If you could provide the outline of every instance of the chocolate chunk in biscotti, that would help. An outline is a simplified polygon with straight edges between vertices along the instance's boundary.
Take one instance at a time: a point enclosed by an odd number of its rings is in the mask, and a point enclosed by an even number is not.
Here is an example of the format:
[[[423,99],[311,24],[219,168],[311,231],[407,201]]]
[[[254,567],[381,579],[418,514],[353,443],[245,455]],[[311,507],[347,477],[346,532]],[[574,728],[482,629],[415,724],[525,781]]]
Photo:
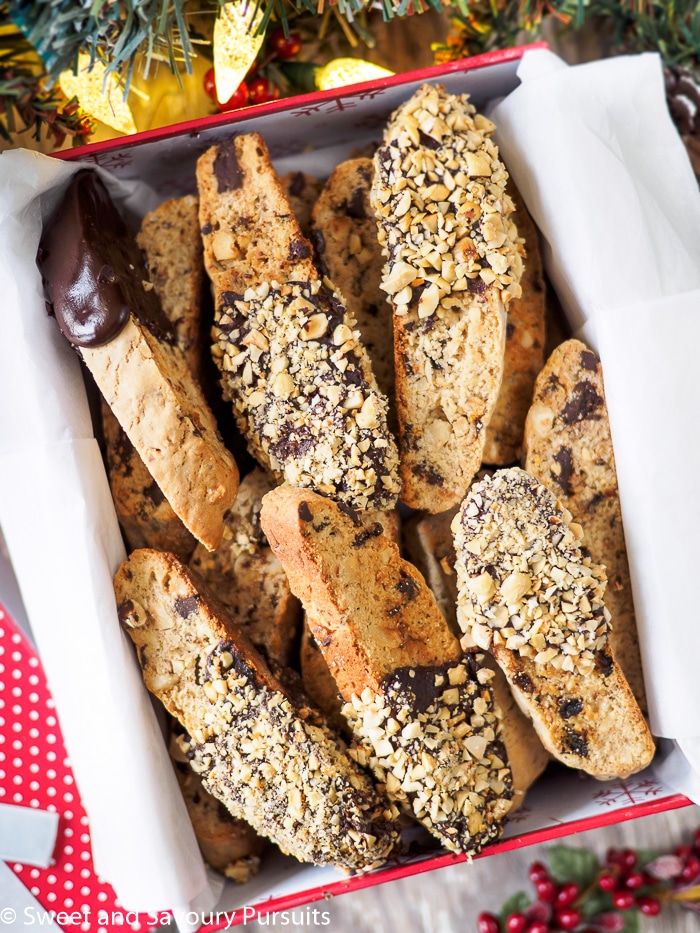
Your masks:
[[[136,240],[144,255],[149,277],[165,315],[171,323],[176,345],[182,350],[193,377],[199,382],[203,345],[202,308],[204,268],[198,219],[198,200],[190,195],[165,202],[144,217]],[[186,562],[195,548],[196,540],[185,527],[151,475],[108,405],[103,400],[102,413],[109,481],[119,520],[130,549],[150,547],[174,553]]]
[[[531,403],[535,381],[544,361],[546,288],[539,246],[538,232],[516,187],[509,181],[508,188],[515,206],[514,220],[519,236],[523,238],[526,255],[521,282],[522,295],[511,301],[508,307],[503,379],[497,403],[486,431],[483,459],[485,463],[507,467],[520,461],[526,416]]]
[[[180,741],[180,748],[208,792],[222,802],[234,817],[246,820],[258,832],[301,861],[333,865],[358,872],[385,862],[396,844],[395,809],[377,793],[367,776],[348,758],[343,746],[308,705],[296,703],[270,670],[247,637],[193,575],[171,555],[145,549],[134,552],[115,575],[115,588],[120,618],[135,645],[146,684],[192,738]]]
[[[406,556],[424,576],[451,631],[458,637],[462,634],[457,621],[457,578],[455,570],[455,554],[451,525],[458,509],[434,515],[416,516],[404,526],[403,540]],[[503,673],[488,652],[484,652],[482,662],[494,675],[490,685],[501,714],[501,733],[512,774],[513,796],[510,815],[522,804],[528,789],[544,770],[550,758],[529,720],[516,704]]]
[[[610,614],[603,603],[606,583],[605,568],[593,562],[585,550],[582,529],[548,489],[527,472],[514,468],[501,471],[473,486],[453,523],[459,591],[459,622],[466,635],[462,643],[491,651],[505,674],[518,703],[531,719],[545,748],[562,763],[583,770],[601,780],[627,776],[644,768],[653,758],[654,744],[642,714],[609,644]]]
[[[438,513],[459,504],[482,461],[485,431],[496,404],[502,379],[506,331],[506,308],[511,298],[519,297],[522,264],[516,228],[512,220],[513,204],[506,191],[507,174],[491,138],[495,127],[462,96],[448,95],[441,86],[424,85],[392,115],[384,134],[384,144],[376,154],[372,201],[379,226],[379,240],[386,258],[382,286],[393,305],[396,394],[400,433],[402,499],[410,506]]]
[[[232,402],[237,422],[259,464],[294,485],[314,489],[360,509],[376,510],[394,506],[398,492],[398,454],[386,421],[387,401],[378,389],[354,321],[330,282],[320,276],[311,259],[311,246],[303,236],[285,198],[261,136],[252,133],[212,148],[199,159],[197,170],[206,267],[214,286],[216,306],[212,353],[220,369],[223,395]]]
[[[57,209],[45,227],[38,255],[47,301],[64,335],[78,350],[106,400],[158,486],[188,530],[208,547],[218,546],[223,530],[223,516],[235,499],[239,474],[232,456],[222,444],[213,417],[189,371],[183,352],[175,345],[173,330],[149,281],[139,248],[128,232],[98,175],[90,170],[75,175]]]
[[[312,213],[314,205],[324,185],[312,176],[298,171],[291,171],[280,177],[281,187],[304,237],[308,238],[310,234]]]
[[[354,159],[338,165],[326,183],[314,208],[312,239],[324,271],[343,295],[349,311],[356,320],[363,344],[369,353],[378,385],[390,402],[390,425],[395,426],[393,330],[391,307],[381,287],[383,260],[377,234],[377,226],[370,201],[370,194],[374,171],[372,159]]]
[[[605,398],[602,369],[596,355],[578,340],[568,340],[554,351],[538,377],[525,431],[525,468],[550,489],[585,529],[586,545],[593,561],[604,565],[608,579],[606,605],[612,616],[611,647],[642,710],[646,711],[646,700],[612,442]]]
[[[236,623],[243,627],[252,641],[268,659],[283,668],[290,664],[301,615],[300,604],[292,593],[283,568],[268,544],[260,524],[260,512],[263,495],[275,487],[276,481],[257,467],[241,481],[235,503],[226,518],[222,544],[212,553],[199,545],[192,556],[189,566],[197,572],[220,602],[228,609]]]
[[[400,558],[397,546],[384,535],[379,524],[370,535],[354,513],[310,491],[281,486],[264,497],[261,519],[266,535],[285,568],[292,587],[306,609],[310,626],[345,702],[343,711],[356,737],[355,758],[370,768],[388,795],[452,851],[475,853],[501,833],[501,819],[508,813],[512,797],[512,782],[490,684],[492,672],[480,666],[478,656],[464,656],[457,638],[451,634],[424,580],[413,566]]]

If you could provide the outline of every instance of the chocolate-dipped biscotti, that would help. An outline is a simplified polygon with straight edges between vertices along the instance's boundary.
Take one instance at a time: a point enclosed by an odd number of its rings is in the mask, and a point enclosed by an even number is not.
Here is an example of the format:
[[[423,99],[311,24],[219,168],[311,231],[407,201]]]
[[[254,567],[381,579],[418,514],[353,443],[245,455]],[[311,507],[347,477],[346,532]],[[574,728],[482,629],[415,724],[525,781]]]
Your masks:
[[[44,229],[38,259],[48,302],[62,331],[86,363],[102,393],[157,484],[189,531],[208,548],[216,547],[222,538],[224,515],[235,499],[239,475],[233,458],[221,442],[214,419],[191,374],[147,274],[141,253],[125,226],[97,173],[83,170],[73,177],[62,201]]]
[[[459,590],[459,621],[470,644],[491,651],[505,674],[518,703],[531,719],[545,748],[560,761],[602,780],[628,776],[644,768],[652,759],[655,747],[643,716],[609,646],[610,615],[604,604],[605,568],[593,562],[583,547],[583,530],[559,504],[552,493],[527,472],[515,468],[500,471],[473,486],[453,523]]]
[[[223,395],[231,402],[240,429],[260,464],[294,485],[316,489],[360,509],[375,510],[394,506],[399,489],[397,451],[386,422],[387,402],[379,391],[353,320],[330,282],[320,276],[311,259],[311,246],[303,236],[285,198],[261,136],[250,133],[213,148],[200,158],[197,168],[206,267],[215,290],[214,358],[220,370]]]
[[[379,227],[379,240],[386,257],[382,286],[393,304],[396,393],[400,433],[402,498],[410,506],[438,513],[459,504],[481,463],[486,429],[498,398],[502,378],[508,301],[520,296],[521,259],[516,229],[512,220],[513,204],[506,191],[507,174],[491,138],[495,127],[462,96],[449,95],[439,86],[423,85],[391,118],[384,134],[384,144],[376,153],[372,200]]]
[[[433,515],[415,516],[404,528],[404,549],[407,557],[424,576],[451,631],[458,637],[462,634],[457,621],[457,609],[458,589],[455,568],[455,553],[451,525],[458,510]],[[545,769],[550,758],[527,716],[520,710],[511,692],[504,674],[488,652],[483,652],[482,663],[495,673],[490,684],[501,719],[501,735],[512,774],[513,798],[509,816],[521,805],[529,788]]]
[[[192,377],[198,382],[202,361],[202,308],[204,268],[198,219],[198,200],[190,195],[164,202],[144,217],[136,241],[143,253],[150,281],[172,328],[176,345],[182,350]],[[106,459],[111,490],[120,524],[130,548],[150,547],[171,552],[186,562],[195,548],[196,540],[177,516],[109,407],[103,399],[102,417]]]
[[[302,861],[334,865],[356,871],[378,866],[388,857],[398,839],[391,805],[378,795],[367,776],[349,759],[340,743],[309,706],[295,702],[272,674],[250,641],[208,594],[187,568],[170,555],[146,549],[135,551],[114,577],[120,618],[136,647],[146,685],[192,737],[181,740],[179,745],[208,792],[222,802],[233,816],[249,822],[256,831]]]
[[[400,558],[396,545],[385,536],[379,523],[366,528],[352,511],[310,491],[281,486],[264,497],[261,519],[266,535],[285,568],[292,587],[306,609],[309,624],[335,678],[345,704],[343,711],[356,735],[356,759],[370,768],[390,798],[425,826],[449,850],[473,854],[501,834],[501,822],[511,806],[512,782],[490,684],[494,674],[480,666],[477,655],[463,655],[458,639],[451,634],[425,582],[413,566]]]
[[[595,354],[578,340],[568,340],[555,349],[538,377],[525,428],[525,468],[554,493],[562,504],[585,529],[586,546],[594,562],[605,565],[608,580],[605,601],[612,618],[612,628],[609,635],[611,647],[642,710],[647,710],[638,638],[610,428],[606,405],[601,365]]]

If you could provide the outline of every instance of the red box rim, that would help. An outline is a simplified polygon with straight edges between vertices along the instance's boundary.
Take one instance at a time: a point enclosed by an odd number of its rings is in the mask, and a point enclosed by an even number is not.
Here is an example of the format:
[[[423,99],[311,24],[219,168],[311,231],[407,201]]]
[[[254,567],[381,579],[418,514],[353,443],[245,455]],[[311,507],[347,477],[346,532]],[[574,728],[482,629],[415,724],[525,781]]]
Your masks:
[[[284,112],[291,106],[296,107],[336,100],[362,89],[382,89],[418,81],[431,81],[444,75],[475,70],[520,59],[525,51],[548,48],[548,43],[541,41],[535,43],[489,52],[437,66],[433,66],[325,91],[318,91],[245,108],[241,110],[210,115],[192,120],[113,139],[92,143],[55,153],[54,157],[67,161],[76,161],[113,150],[130,148],[155,141],[196,133],[218,126],[233,126],[251,119]]]

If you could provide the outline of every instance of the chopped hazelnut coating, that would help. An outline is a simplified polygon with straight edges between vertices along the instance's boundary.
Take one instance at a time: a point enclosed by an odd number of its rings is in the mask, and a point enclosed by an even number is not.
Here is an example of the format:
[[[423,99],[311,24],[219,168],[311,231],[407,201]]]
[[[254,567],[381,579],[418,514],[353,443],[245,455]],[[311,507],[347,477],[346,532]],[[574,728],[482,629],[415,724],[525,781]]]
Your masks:
[[[478,657],[464,657],[458,641],[449,630],[426,583],[417,570],[401,558],[397,546],[384,533],[380,523],[365,527],[351,510],[311,492],[282,486],[264,496],[261,521],[269,541],[285,568],[293,591],[302,601],[312,631],[345,700],[344,711],[359,743],[354,753],[358,761],[369,766],[389,798],[397,801],[450,850],[473,854],[500,834],[500,822],[509,810],[513,794],[512,777],[501,738],[500,719],[489,684],[493,672],[481,669]]]
[[[348,757],[342,744],[303,700],[292,699],[245,636],[188,571],[173,556],[145,549],[134,552],[114,578],[120,618],[135,644],[147,686],[192,737],[181,740],[181,749],[209,792],[223,803],[234,817],[246,820],[259,832],[302,861],[334,865],[355,871],[373,868],[385,861],[397,842],[394,807],[377,793],[368,777]]]
[[[581,547],[582,529],[558,503],[554,495],[527,472],[515,468],[498,472],[472,487],[453,523],[459,583],[459,623],[474,644],[485,649],[502,645],[539,664],[547,664],[557,669],[587,673],[595,668],[596,654],[607,646],[610,616],[602,602],[606,584],[605,568],[586,557]]]
[[[388,508],[395,503],[399,488],[397,473],[398,459],[395,445],[386,428],[387,404],[370,372],[354,321],[347,315],[338,295],[318,279],[307,283],[265,283],[240,295],[225,292],[221,295],[218,316],[213,329],[214,353],[223,371],[223,396],[233,402],[234,412],[254,456],[294,486],[307,487],[341,499],[359,510]]]
[[[215,319],[212,335],[212,354],[220,371],[223,394],[232,404],[237,422],[259,464],[295,486],[315,489],[363,511],[392,508],[399,493],[398,452],[387,426],[387,403],[379,390],[353,319],[331,282],[322,277],[312,261],[312,250],[293,216],[261,136],[249,133],[212,148],[199,159],[197,171],[205,263],[215,291]]]
[[[604,606],[605,568],[592,562],[582,545],[582,529],[544,486],[526,472],[515,468],[501,471],[473,486],[453,524],[459,592],[457,617],[464,631],[463,646],[488,646],[505,675],[518,705],[529,716],[544,747],[559,761],[602,780],[628,776],[648,766],[654,754],[654,743],[642,714],[609,645],[610,616]]]
[[[372,200],[379,227],[379,241],[387,258],[382,286],[391,298],[394,313],[397,401],[400,422],[402,498],[410,505],[437,513],[459,503],[480,465],[486,427],[495,406],[502,378],[507,303],[520,295],[521,259],[518,236],[512,218],[513,204],[506,192],[507,174],[491,136],[496,127],[461,96],[448,95],[440,86],[425,85],[392,116],[384,136],[385,145],[376,152]]]
[[[386,790],[388,796],[429,829],[449,850],[476,855],[485,844],[501,836],[500,822],[511,807],[512,779],[489,684],[494,672],[480,668],[479,656],[469,655],[460,664],[400,669],[385,679],[381,694],[367,688],[342,707],[359,744],[351,753],[361,765],[368,766]]]

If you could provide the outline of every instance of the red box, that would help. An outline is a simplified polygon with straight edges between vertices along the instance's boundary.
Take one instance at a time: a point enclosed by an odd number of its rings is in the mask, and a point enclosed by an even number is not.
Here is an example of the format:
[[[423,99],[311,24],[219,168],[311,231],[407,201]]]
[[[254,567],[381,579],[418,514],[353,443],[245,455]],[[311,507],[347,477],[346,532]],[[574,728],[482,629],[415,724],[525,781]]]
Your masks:
[[[453,93],[468,92],[478,107],[513,90],[518,84],[516,69],[526,48],[516,48],[350,87],[298,97],[63,152],[58,158],[99,165],[124,180],[141,179],[164,198],[195,191],[194,168],[197,157],[206,149],[231,135],[257,131],[264,136],[279,172],[295,169],[323,176],[354,149],[378,138],[389,114],[423,82],[438,81]],[[488,848],[484,856],[584,830],[690,804],[686,797],[673,793],[656,778],[650,769],[625,781],[600,782],[560,769],[551,769],[528,794],[526,803],[506,826],[502,841]],[[382,869],[348,879],[333,869],[314,868],[277,855],[268,858],[260,876],[243,886],[227,886],[219,909],[236,912],[236,922],[243,922],[243,905],[263,913],[296,907],[325,897],[441,867],[465,859],[442,851],[401,858]],[[65,839],[61,837],[50,884],[36,886],[46,907],[58,907],[46,900],[50,888],[61,891],[65,901],[63,868]],[[0,781],[0,797],[10,802],[15,794],[9,770]],[[5,654],[9,653],[14,630],[5,624]],[[28,663],[37,665],[28,646],[23,647]],[[205,927],[212,930],[222,928],[223,922]],[[19,875],[26,882],[26,874],[19,868]],[[67,808],[55,803],[61,813]]]

